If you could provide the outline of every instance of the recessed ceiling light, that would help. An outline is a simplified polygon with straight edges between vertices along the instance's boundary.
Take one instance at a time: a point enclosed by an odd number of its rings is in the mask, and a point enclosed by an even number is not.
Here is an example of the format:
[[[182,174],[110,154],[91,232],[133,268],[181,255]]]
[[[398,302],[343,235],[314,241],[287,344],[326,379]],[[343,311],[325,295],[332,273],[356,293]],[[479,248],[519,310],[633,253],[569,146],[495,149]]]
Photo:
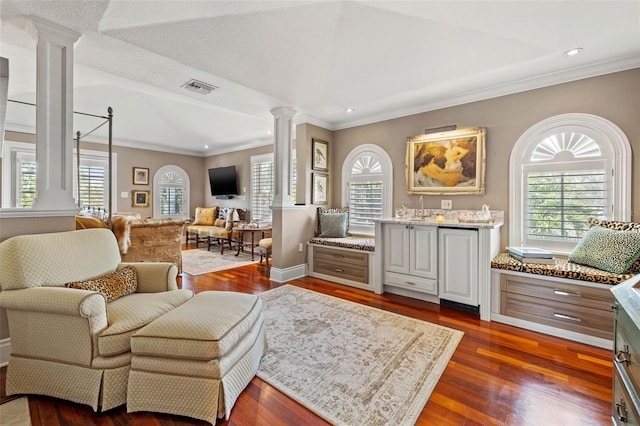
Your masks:
[[[204,149],[208,149],[210,147],[208,145],[204,145]]]
[[[569,56],[574,56],[582,52],[583,50],[583,48],[577,47],[578,48],[574,48],[567,50],[568,51],[564,52],[564,55]]]
[[[348,113],[350,113],[354,111],[354,109],[352,108],[347,108],[344,110]]]
[[[270,131],[269,129],[267,132],[268,135],[271,135],[272,133],[271,129]]]

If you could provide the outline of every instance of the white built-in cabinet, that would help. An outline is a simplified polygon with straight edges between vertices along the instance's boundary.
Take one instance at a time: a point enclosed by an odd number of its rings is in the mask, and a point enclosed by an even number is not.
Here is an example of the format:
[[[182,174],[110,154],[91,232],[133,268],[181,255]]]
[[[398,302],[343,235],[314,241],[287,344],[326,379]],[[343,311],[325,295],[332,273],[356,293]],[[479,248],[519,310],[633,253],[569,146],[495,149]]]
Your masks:
[[[384,228],[384,238],[385,244],[388,249],[384,250],[384,280],[387,284],[430,294],[437,295],[437,227],[416,225],[408,224],[387,224]]]
[[[408,221],[404,220],[384,219],[376,222],[376,248],[375,255],[378,260],[377,272],[373,276],[372,289],[377,293],[387,292],[420,299],[436,303],[445,300],[476,308],[482,320],[490,320],[491,286],[491,259],[499,252],[500,236],[500,229],[503,223],[503,212],[494,212],[496,219],[493,223],[459,223],[453,220],[442,223],[425,220]]]
[[[478,229],[471,229],[440,228],[438,239],[438,266],[439,270],[438,281],[439,298],[472,306],[478,306]]]

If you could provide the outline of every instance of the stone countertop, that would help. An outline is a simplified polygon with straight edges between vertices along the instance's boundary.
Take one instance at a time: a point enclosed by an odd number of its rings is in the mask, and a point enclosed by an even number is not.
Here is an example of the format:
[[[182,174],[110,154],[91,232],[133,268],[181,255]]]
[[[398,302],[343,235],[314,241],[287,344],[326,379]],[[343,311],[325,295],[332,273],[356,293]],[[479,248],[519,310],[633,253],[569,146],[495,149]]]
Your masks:
[[[460,221],[457,217],[459,212],[463,212],[465,211],[449,210],[444,212],[447,216],[443,222],[437,222],[435,215],[423,218],[417,217],[399,219],[397,218],[384,218],[376,220],[377,222],[384,223],[393,223],[404,224],[421,225],[443,227],[470,228],[476,229],[479,228],[500,228],[504,223],[504,211],[491,211],[493,222],[472,222]]]

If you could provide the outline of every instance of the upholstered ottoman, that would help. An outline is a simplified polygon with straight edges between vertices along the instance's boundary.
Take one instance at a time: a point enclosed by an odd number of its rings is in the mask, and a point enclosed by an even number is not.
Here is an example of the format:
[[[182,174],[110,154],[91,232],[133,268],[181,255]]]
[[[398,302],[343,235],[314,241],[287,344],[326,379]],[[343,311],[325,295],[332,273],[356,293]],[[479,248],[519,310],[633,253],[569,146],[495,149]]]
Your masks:
[[[131,350],[133,354],[128,384],[127,412],[148,411],[181,415],[200,419],[215,424],[216,418],[229,417],[230,411],[239,395],[255,375],[267,346],[263,320],[261,300],[257,296],[231,292],[208,291],[196,294],[193,298],[142,328],[131,337]]]

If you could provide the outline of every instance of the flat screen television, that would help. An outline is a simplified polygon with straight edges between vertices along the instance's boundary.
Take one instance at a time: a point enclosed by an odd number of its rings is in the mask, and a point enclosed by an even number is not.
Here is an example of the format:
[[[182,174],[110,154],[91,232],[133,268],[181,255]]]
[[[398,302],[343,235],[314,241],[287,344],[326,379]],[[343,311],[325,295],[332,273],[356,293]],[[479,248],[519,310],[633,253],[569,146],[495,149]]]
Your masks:
[[[235,166],[212,168],[208,170],[210,183],[211,195],[220,198],[230,198],[231,195],[238,195],[237,178]]]

